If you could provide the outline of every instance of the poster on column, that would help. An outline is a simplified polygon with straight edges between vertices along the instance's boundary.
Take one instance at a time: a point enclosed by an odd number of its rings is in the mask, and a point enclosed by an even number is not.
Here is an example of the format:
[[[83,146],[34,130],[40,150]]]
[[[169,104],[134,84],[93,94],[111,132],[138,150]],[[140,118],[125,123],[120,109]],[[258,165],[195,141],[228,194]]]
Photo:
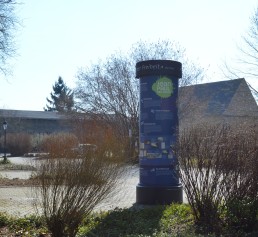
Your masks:
[[[166,186],[179,184],[176,166],[177,162],[175,154],[175,150],[178,122],[177,107],[178,85],[178,78],[170,76],[145,76],[141,77],[140,84],[140,144],[139,148],[140,170],[140,184],[154,186]]]

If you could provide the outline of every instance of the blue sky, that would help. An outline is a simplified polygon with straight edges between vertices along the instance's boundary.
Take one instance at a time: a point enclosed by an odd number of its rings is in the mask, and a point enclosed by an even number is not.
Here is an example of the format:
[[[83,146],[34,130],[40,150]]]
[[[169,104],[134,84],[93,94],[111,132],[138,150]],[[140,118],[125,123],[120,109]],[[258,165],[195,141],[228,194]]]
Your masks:
[[[17,14],[21,21],[22,25],[15,34],[17,45],[17,56],[11,60],[12,75],[5,76],[1,75],[0,82],[1,87],[0,100],[0,108],[9,109],[34,110],[42,110],[55,82],[61,76],[69,87],[73,88],[78,69],[89,65],[99,59],[104,59],[111,54],[119,50],[126,52],[135,43],[140,40],[154,41],[160,39],[167,39],[178,42],[182,47],[186,48],[187,55],[193,60],[197,60],[205,67],[209,67],[209,73],[205,81],[227,80],[218,69],[225,59],[230,63],[237,53],[237,44],[241,44],[241,36],[247,32],[250,23],[250,19],[257,6],[257,0],[153,0],[36,0],[24,0],[22,4],[17,7]],[[250,78],[245,78],[252,83],[254,88],[258,89],[258,84]]]

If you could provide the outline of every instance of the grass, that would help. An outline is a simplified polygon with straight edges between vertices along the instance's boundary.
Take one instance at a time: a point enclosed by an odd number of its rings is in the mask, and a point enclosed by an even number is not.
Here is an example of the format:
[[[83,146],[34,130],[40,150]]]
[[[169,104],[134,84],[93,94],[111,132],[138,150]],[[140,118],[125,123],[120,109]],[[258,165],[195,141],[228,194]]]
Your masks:
[[[118,208],[110,211],[94,213],[85,219],[81,225],[77,236],[80,237],[205,237],[216,237],[213,234],[203,235],[196,233],[193,216],[189,205],[185,204],[174,204],[167,206],[154,206],[142,208],[138,206],[122,209]],[[25,236],[30,237],[34,236],[39,237],[47,237],[51,236],[47,229],[43,218],[34,215],[21,218],[17,218],[9,216],[5,213],[0,213],[0,236]],[[234,236],[249,237],[253,237],[257,236],[257,232],[248,234],[242,233],[239,235],[233,235],[229,231],[224,235],[220,235],[229,237]]]
[[[94,213],[84,220],[79,230],[78,237],[93,237],[97,236],[110,237],[130,237],[137,236],[141,237],[154,236],[160,237],[171,236],[192,236],[193,218],[191,214],[191,210],[189,206],[184,204],[181,205],[177,204],[169,206],[156,206],[144,208],[135,207],[124,209],[116,209],[111,211],[96,213]],[[10,233],[27,233],[27,235],[19,235],[22,236],[47,236],[48,231],[44,222],[43,218],[35,216],[30,216],[22,218],[17,218],[11,217],[4,213],[0,213],[0,227],[5,230],[8,229]]]
[[[184,204],[180,205],[178,204],[174,204],[170,206],[157,206],[142,208],[133,207],[128,209],[116,209],[112,211],[96,214],[85,220],[79,232],[81,236],[85,237],[98,236],[98,237],[105,236],[115,237],[122,236],[128,237],[139,236],[143,237],[152,236],[184,236],[188,233],[192,235],[191,230],[193,223],[193,219],[190,207]]]
[[[47,229],[43,218],[33,215],[21,218],[18,218],[10,216],[5,213],[0,213],[0,236],[4,236],[8,237],[15,236],[25,237],[40,236],[50,236]]]
[[[11,163],[9,160],[9,159],[4,160],[4,158],[0,161],[0,165],[6,165]]]

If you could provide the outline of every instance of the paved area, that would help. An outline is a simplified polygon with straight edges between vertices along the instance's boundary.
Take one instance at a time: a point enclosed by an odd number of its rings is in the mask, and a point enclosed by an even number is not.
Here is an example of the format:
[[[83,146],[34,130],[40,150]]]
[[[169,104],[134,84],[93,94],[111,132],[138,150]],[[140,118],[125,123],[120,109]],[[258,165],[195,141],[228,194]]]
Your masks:
[[[0,212],[6,212],[12,215],[21,216],[32,214],[36,214],[36,205],[37,199],[36,199],[32,189],[29,187],[0,187]],[[121,180],[119,181],[119,185],[114,191],[113,195],[105,201],[99,204],[96,208],[97,211],[104,210],[108,210],[113,209],[117,207],[123,208],[132,206],[135,202],[135,194],[136,186],[138,182],[138,171],[135,167],[135,169],[130,170],[129,174]],[[19,176],[20,175],[24,176],[28,175],[28,171],[25,175],[20,172],[5,172],[6,176],[10,178]]]
[[[36,208],[35,208],[37,200],[34,196],[30,187],[0,187],[0,212],[6,212],[12,215],[23,216],[36,213]],[[117,207],[121,208],[130,207],[134,205],[136,200],[136,186],[139,180],[139,169],[136,167],[132,167],[122,179],[120,180],[119,185],[112,196],[108,199],[96,207],[96,211],[103,210],[108,210],[113,209]],[[4,172],[0,175],[11,178],[19,178],[29,177],[30,173],[27,171],[21,172],[13,171],[15,172]],[[23,158],[15,158],[10,161],[17,163],[21,163],[28,162],[28,160]],[[184,196],[184,202],[186,202],[186,198]]]
[[[5,212],[12,215],[19,216],[23,216],[31,214],[35,214],[36,212],[35,206],[32,204],[35,203],[35,199],[34,201],[31,194],[31,188],[29,187],[3,187],[5,188],[0,188],[0,212]]]

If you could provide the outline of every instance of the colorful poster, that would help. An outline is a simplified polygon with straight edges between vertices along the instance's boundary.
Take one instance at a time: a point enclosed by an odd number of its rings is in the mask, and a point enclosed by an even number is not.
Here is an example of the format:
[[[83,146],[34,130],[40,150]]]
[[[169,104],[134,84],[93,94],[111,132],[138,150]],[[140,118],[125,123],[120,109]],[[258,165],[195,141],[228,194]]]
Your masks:
[[[178,84],[178,79],[174,77],[162,76],[145,76],[140,79],[140,139],[139,151],[140,165],[140,185],[169,186],[178,184],[177,166],[177,162],[175,154],[175,149],[178,123],[177,108]]]

